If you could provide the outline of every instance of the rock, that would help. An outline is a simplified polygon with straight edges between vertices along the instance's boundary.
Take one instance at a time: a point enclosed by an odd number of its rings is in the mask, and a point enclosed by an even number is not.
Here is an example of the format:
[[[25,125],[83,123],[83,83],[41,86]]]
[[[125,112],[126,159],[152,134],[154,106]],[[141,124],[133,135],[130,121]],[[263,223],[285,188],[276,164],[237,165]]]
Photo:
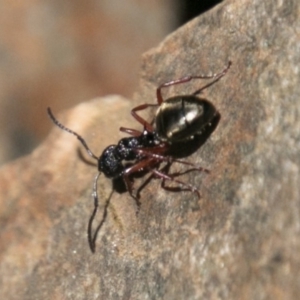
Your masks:
[[[91,195],[94,176],[98,171],[76,138],[55,127],[45,142],[30,155],[3,167],[0,173],[1,212],[0,283],[3,299],[279,299],[296,299],[299,294],[300,247],[299,224],[300,106],[299,63],[300,1],[271,1],[266,3],[256,0],[240,2],[226,2],[182,27],[167,38],[156,48],[146,53],[143,57],[140,85],[134,99],[135,104],[155,103],[155,89],[161,83],[187,75],[209,74],[221,71],[230,59],[233,63],[231,69],[219,82],[202,92],[201,96],[210,100],[222,115],[219,125],[205,144],[186,159],[211,170],[210,174],[195,172],[184,175],[181,180],[198,186],[201,193],[200,200],[191,192],[169,192],[161,189],[159,180],[151,180],[141,192],[141,208],[137,217],[135,203],[128,193],[113,193],[108,208],[107,218],[98,235],[95,254],[91,253],[87,243],[86,230],[87,222],[93,207]],[[117,96],[84,103],[57,118],[65,125],[83,136],[91,149],[98,155],[106,146],[117,142],[123,135],[117,131],[120,126],[141,129],[140,125],[131,118],[130,109],[135,105]],[[166,89],[163,96],[192,93],[206,82],[195,81]],[[101,176],[98,187],[101,205],[99,215],[95,223],[100,222],[102,209],[112,190],[111,181]],[[137,188],[146,178],[140,178],[134,183]],[[184,170],[182,166],[174,165],[177,171]]]

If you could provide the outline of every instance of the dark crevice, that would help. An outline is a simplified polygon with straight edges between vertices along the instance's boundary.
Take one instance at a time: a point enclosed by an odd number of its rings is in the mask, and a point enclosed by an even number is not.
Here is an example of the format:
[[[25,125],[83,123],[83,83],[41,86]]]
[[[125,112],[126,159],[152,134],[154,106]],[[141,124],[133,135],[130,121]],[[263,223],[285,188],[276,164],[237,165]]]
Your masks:
[[[209,10],[218,4],[222,2],[222,0],[179,0],[178,3],[178,24],[179,26],[185,23],[199,15]]]

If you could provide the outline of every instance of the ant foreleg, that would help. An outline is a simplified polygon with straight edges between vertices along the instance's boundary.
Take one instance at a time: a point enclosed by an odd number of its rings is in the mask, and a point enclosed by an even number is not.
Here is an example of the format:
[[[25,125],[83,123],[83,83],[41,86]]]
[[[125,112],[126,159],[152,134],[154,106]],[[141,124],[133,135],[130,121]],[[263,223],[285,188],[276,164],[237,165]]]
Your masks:
[[[137,207],[137,214],[138,212],[141,204],[139,200],[139,194],[135,195],[133,193],[133,183],[131,180],[130,176],[134,175],[135,173],[142,172],[146,170],[151,169],[150,170],[157,166],[159,163],[158,161],[152,158],[144,158],[146,159],[142,160],[135,164],[125,169],[125,170],[122,175],[122,177],[126,186],[128,192],[132,198],[136,201]]]
[[[126,188],[130,196],[135,200],[137,208],[136,212],[136,216],[137,215],[140,209],[141,204],[139,200],[139,197],[134,195],[133,192],[133,183],[130,177],[130,174],[124,174],[122,177],[124,181]]]

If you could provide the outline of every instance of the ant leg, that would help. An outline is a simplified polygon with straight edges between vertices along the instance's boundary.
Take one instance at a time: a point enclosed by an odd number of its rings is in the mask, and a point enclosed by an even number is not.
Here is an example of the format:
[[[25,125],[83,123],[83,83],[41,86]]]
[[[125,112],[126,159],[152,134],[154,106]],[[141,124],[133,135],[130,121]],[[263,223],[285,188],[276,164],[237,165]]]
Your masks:
[[[152,125],[143,118],[136,113],[138,111],[140,111],[148,108],[149,107],[154,107],[159,105],[157,104],[142,104],[132,109],[131,112],[132,115],[136,120],[137,121],[142,124],[147,131],[152,132],[154,130]]]
[[[146,180],[137,188],[136,194],[138,199],[139,199],[142,191],[149,183],[154,177],[154,174],[151,173],[150,176],[148,176]]]
[[[118,129],[122,132],[124,132],[133,136],[137,137],[141,135],[143,133],[137,130],[123,127],[121,127]]]
[[[169,173],[169,171],[171,164],[167,164],[161,171],[162,171],[167,174],[172,176],[175,177],[181,176],[192,172],[199,171],[203,171],[202,169],[198,168],[191,168],[184,171],[179,172]],[[207,171],[208,174],[209,172],[209,170],[205,170]],[[167,165],[169,167],[167,168],[166,169]],[[167,169],[167,171],[164,170]]]
[[[157,161],[161,162],[163,161],[168,163],[172,163],[174,162],[190,166],[192,167],[192,169],[207,173],[211,172],[207,169],[200,167],[198,167],[194,164],[184,160],[176,159],[170,156],[166,156],[160,155],[158,152],[157,154],[146,150],[147,149],[137,149],[136,152],[144,155]],[[154,152],[156,150],[164,150],[161,148],[154,149],[156,148],[152,149],[150,149]]]
[[[179,180],[175,179],[176,176],[172,174],[168,174],[164,173],[157,169],[151,170],[151,172],[156,176],[162,179],[162,187],[167,190],[171,190],[174,189],[170,187],[170,188],[165,186],[164,181],[169,180],[177,183],[183,186],[184,186],[184,188],[178,187],[176,188],[175,186],[174,191],[182,191],[187,190],[193,192],[200,198],[200,194],[197,188],[194,186],[190,184],[183,182]]]
[[[139,195],[134,195],[133,192],[133,183],[130,178],[130,175],[132,175],[135,173],[145,170],[154,168],[159,162],[152,158],[147,158],[125,169],[124,173],[123,173],[122,177],[126,186],[127,190],[132,198],[136,201],[137,207],[137,214],[138,214],[140,207],[141,204],[139,200]]]
[[[198,169],[194,168],[192,168],[182,172],[169,173],[170,167],[171,167],[171,163],[169,163],[160,170],[160,171],[169,176],[174,178],[194,171],[199,171]],[[177,192],[189,190],[190,189],[185,189],[179,186],[172,187],[165,184],[166,182],[167,181],[163,179],[161,185],[162,188],[168,191]]]
[[[126,188],[131,197],[135,198],[133,194],[133,183],[131,179],[129,177],[130,174],[123,174],[122,177],[124,181]]]
[[[199,93],[203,90],[207,88],[216,82],[227,73],[232,63],[229,61],[227,66],[220,72],[212,75],[194,76],[189,76],[167,82],[162,84],[158,87],[156,91],[157,99],[157,104],[143,104],[136,107],[131,110],[132,115],[137,121],[143,125],[145,129],[152,132],[153,130],[153,126],[143,118],[136,113],[138,111],[144,110],[148,108],[149,107],[160,106],[163,101],[161,90],[162,88],[170,86],[188,82],[192,80],[193,79],[210,79],[214,78],[216,79],[212,82],[203,87],[194,93],[195,95]]]
[[[162,84],[158,87],[156,92],[158,105],[160,105],[163,101],[162,95],[161,93],[161,89],[165,87],[169,87],[170,86],[188,82],[192,80],[193,79],[211,79],[215,78],[216,79],[212,82],[206,85],[200,89],[196,91],[196,92],[192,94],[195,95],[199,93],[203,90],[207,88],[216,82],[227,73],[232,63],[233,62],[229,61],[227,66],[220,72],[212,75],[200,76],[202,75],[196,76],[188,76],[175,80],[170,81]]]
[[[193,93],[192,95],[196,95],[198,94],[207,88],[211,86],[221,79],[227,72],[229,69],[232,63],[233,62],[229,61],[227,66],[223,69],[223,71],[217,74],[214,74],[213,78],[216,78],[213,81],[202,87]]]
[[[139,200],[139,197],[134,195],[133,192],[133,183],[130,178],[129,175],[123,175],[123,179],[128,192],[132,198],[133,198],[136,203],[137,208],[136,211],[136,215],[138,215],[140,208],[141,204]]]

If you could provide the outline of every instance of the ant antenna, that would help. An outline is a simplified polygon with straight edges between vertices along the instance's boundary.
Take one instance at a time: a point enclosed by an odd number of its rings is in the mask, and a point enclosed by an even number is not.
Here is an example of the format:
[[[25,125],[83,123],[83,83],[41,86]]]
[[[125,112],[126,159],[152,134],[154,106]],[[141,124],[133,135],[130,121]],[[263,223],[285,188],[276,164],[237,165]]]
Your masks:
[[[110,203],[110,201],[114,191],[112,190],[104,205],[103,214],[100,222],[94,232],[94,235],[92,232],[92,226],[93,222],[98,210],[98,200],[97,183],[98,179],[101,174],[100,171],[96,176],[94,182],[93,191],[94,205],[94,209],[88,223],[88,242],[92,253],[95,253],[96,244],[96,240],[99,232],[103,225],[107,217],[108,211],[108,207]]]
[[[96,176],[94,180],[93,190],[94,208],[93,213],[92,213],[88,223],[88,230],[87,232],[88,236],[88,240],[90,248],[93,254],[94,252],[95,254],[95,244],[97,230],[96,232],[93,236],[92,231],[92,227],[93,221],[95,217],[98,210],[99,203],[98,198],[97,186],[98,178],[100,177],[101,173],[100,171]]]
[[[87,151],[87,152],[89,155],[91,157],[97,160],[98,161],[99,159],[90,149],[85,141],[80,135],[68,128],[61,124],[54,116],[49,106],[47,109],[47,111],[49,116],[55,125],[56,125],[61,129],[67,132],[72,134],[77,137],[77,138],[81,143]]]
[[[97,213],[99,204],[97,186],[98,180],[101,174],[101,172],[99,172],[96,176],[94,180],[93,190],[94,208],[93,212],[89,220],[88,224],[88,228],[87,232],[88,236],[88,242],[92,253],[95,253],[95,243],[97,236],[98,232],[102,226],[106,217],[109,200],[105,205],[105,207],[102,220],[98,226],[94,234],[92,234],[92,227],[93,221]],[[47,111],[49,116],[55,125],[59,127],[61,129],[77,137],[77,138],[81,143],[87,151],[90,157],[94,158],[95,160],[99,161],[99,158],[92,152],[83,138],[78,134],[70,129],[66,127],[57,120],[54,116],[50,108],[48,106]]]

